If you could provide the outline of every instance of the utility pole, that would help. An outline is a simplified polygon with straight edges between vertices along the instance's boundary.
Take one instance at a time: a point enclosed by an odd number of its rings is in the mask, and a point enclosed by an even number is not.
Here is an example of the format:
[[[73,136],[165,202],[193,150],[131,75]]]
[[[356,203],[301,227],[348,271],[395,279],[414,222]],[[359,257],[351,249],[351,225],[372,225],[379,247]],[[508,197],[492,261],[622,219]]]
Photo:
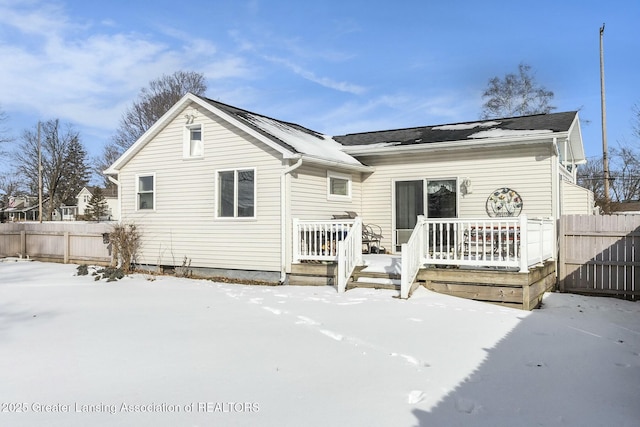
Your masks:
[[[38,140],[38,186],[39,208],[39,222],[42,223],[43,221],[43,213],[42,202],[43,192],[42,171],[41,148],[41,124],[42,123],[38,122],[38,132],[37,136]]]
[[[605,25],[604,22],[600,30],[600,72],[601,94],[601,106],[602,128],[603,163],[604,181],[605,212],[606,213],[610,213],[610,194],[609,190],[610,182],[609,166],[607,142],[606,129],[606,113],[605,94],[604,71],[603,35],[604,33]]]

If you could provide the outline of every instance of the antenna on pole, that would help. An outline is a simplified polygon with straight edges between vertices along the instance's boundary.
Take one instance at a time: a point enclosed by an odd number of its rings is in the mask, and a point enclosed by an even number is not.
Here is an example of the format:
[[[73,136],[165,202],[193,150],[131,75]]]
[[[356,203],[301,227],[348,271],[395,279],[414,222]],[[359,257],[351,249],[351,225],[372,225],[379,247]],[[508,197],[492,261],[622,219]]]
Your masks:
[[[605,94],[604,71],[603,37],[605,26],[604,22],[600,30],[600,72],[601,94],[602,136],[603,158],[604,185],[605,213],[610,213],[610,197],[609,188],[610,182],[609,167],[607,143],[606,128],[606,111]]]

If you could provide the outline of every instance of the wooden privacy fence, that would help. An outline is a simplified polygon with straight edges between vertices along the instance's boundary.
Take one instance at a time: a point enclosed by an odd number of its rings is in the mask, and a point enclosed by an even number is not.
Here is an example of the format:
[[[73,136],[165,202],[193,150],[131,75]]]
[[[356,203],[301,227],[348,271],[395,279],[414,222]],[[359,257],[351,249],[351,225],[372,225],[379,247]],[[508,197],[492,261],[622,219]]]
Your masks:
[[[617,296],[628,299],[636,300],[640,299],[640,291],[637,286],[640,275],[640,261],[638,251],[640,244],[640,215],[615,215],[607,216],[569,215],[560,219],[560,236],[559,287],[560,291],[607,296]]]
[[[108,223],[56,222],[32,223],[28,222],[14,223],[0,224],[0,257],[14,257],[21,256],[43,261],[70,263],[91,263],[107,265],[111,262],[110,247],[107,236],[112,230],[112,225]]]

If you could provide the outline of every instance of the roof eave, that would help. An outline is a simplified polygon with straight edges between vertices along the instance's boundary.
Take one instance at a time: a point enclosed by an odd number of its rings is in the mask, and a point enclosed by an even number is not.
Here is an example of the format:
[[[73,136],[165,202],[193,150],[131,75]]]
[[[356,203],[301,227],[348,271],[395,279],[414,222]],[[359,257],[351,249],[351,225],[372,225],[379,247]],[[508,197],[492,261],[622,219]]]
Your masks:
[[[304,162],[326,167],[330,167],[353,171],[356,172],[371,173],[375,171],[375,168],[373,167],[360,164],[354,164],[335,161],[307,155],[302,155],[301,157]]]
[[[584,149],[584,144],[582,138],[580,122],[579,117],[577,112],[574,119],[567,133],[567,137],[569,141],[571,148],[573,160],[573,164],[584,164],[587,162],[586,155]]]
[[[264,143],[278,152],[286,159],[295,158],[296,154],[275,142],[253,129],[249,126],[241,122],[197,96],[191,93],[187,93],[159,119],[128,149],[108,168],[102,172],[107,175],[114,175],[118,174],[121,168],[143,147],[164,128],[167,122],[174,119],[184,107],[187,103],[191,102],[195,103],[204,108]]]
[[[347,145],[342,151],[353,156],[384,155],[399,153],[407,153],[437,151],[444,151],[483,147],[492,147],[504,145],[518,145],[524,143],[547,143],[552,142],[554,138],[561,138],[567,136],[567,132],[550,132],[550,133],[541,135],[541,134],[527,136],[488,138],[426,143],[406,145],[395,145],[383,147],[378,147],[373,149],[362,146],[350,149]]]

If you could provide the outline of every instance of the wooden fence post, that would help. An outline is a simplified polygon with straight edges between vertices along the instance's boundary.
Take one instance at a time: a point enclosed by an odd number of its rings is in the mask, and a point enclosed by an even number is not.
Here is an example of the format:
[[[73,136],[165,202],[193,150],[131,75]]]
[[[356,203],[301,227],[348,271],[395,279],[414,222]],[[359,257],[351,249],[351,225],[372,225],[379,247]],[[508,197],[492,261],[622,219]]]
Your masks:
[[[565,282],[566,266],[564,262],[566,259],[566,240],[565,236],[567,225],[566,223],[568,218],[564,215],[559,218],[559,230],[558,234],[559,244],[558,273],[558,288],[560,292],[565,292]]]
[[[20,246],[21,247],[20,252],[20,256],[25,256],[27,255],[26,242],[26,233],[23,229],[21,232],[20,230],[20,237],[21,241]]]
[[[64,243],[63,241],[64,249],[64,264],[68,264],[69,263],[70,253],[70,234],[67,230],[63,234]]]

